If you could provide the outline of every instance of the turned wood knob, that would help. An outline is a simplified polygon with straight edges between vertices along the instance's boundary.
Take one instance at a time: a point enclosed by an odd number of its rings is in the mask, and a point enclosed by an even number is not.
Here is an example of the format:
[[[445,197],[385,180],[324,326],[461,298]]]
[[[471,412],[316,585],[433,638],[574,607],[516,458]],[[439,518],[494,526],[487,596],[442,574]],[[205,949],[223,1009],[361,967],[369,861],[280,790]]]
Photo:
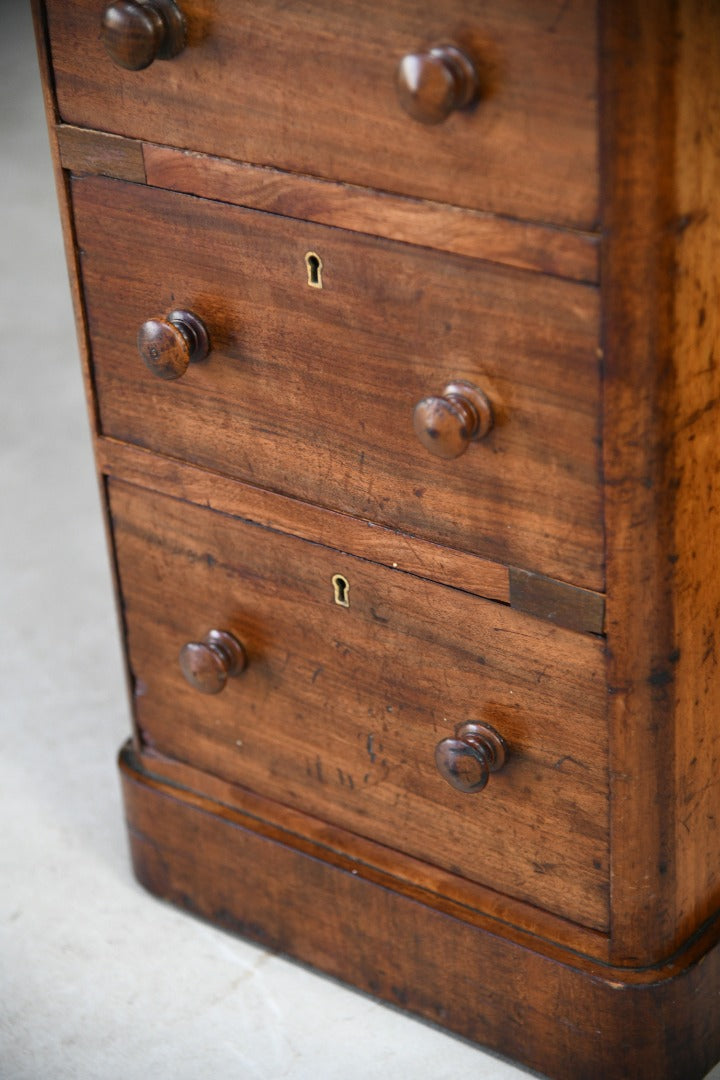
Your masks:
[[[169,380],[180,378],[186,371],[189,363],[203,360],[210,351],[209,335],[203,321],[191,312],[179,310],[171,312],[166,318],[154,318],[145,322],[138,331],[137,345],[140,356],[150,371],[159,378]]]
[[[480,792],[487,784],[490,773],[498,771],[505,763],[507,752],[506,744],[497,731],[489,725],[477,722],[466,722],[456,728],[455,738],[447,738],[438,743],[435,752],[436,765],[442,777],[455,789],[464,793]]]
[[[148,67],[155,60],[167,60],[177,55],[185,45],[185,19],[173,0],[114,0],[104,11],[101,24],[101,38],[106,51],[115,64],[128,70],[141,70]]]
[[[191,686],[202,693],[211,694],[219,693],[225,686],[228,678],[239,674],[246,668],[247,658],[243,646],[229,631],[211,629],[202,642],[189,642],[182,647],[179,656],[179,664],[184,677]]]
[[[472,59],[454,45],[437,45],[426,52],[405,55],[397,68],[396,83],[400,104],[411,117],[421,123],[431,125],[443,122],[453,111],[469,105],[476,100],[480,91],[480,80],[478,71]]]
[[[415,432],[423,446],[433,454],[442,458],[451,459],[463,454],[471,442],[482,438],[490,431],[493,421],[491,406],[485,394],[480,390],[467,383],[457,382],[446,385],[441,396],[424,398],[415,406],[413,418]]]

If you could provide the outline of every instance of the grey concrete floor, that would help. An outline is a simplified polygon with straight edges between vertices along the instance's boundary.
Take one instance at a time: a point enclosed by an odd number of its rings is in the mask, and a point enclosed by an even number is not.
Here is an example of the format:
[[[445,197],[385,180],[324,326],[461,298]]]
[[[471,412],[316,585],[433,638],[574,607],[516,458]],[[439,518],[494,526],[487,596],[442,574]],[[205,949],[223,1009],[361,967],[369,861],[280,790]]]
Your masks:
[[[146,1080],[195,1080],[200,1077],[276,1080],[363,1080],[383,1076],[412,1076],[418,1080],[448,1080],[462,1075],[491,1080],[511,1080],[527,1073],[323,978],[200,923],[151,898],[133,881],[128,860],[114,756],[130,729],[117,631],[96,485],[28,10],[24,2],[0,2],[0,187],[2,222],[0,249],[0,719],[0,1076],[5,1080]]]

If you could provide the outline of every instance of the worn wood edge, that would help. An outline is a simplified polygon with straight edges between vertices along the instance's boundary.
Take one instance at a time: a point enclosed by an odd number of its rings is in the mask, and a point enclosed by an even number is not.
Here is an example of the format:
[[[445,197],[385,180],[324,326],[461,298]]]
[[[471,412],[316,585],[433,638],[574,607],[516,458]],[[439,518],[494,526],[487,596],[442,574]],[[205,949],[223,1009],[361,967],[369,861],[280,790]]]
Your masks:
[[[509,604],[514,610],[581,633],[600,635],[604,632],[604,595],[519,568],[509,567],[383,526],[262,489],[213,472],[210,484],[207,470],[104,436],[97,439],[97,461],[104,474],[201,505],[359,557],[485,598]]]
[[[672,152],[660,144],[660,116],[668,123],[668,105],[673,108],[673,78],[660,70],[668,66],[656,21],[667,18],[668,4],[646,5],[643,18],[642,0],[612,0],[601,12],[601,157],[606,235],[602,255],[603,292],[602,343],[604,357],[603,444],[606,536],[608,725],[610,745],[610,874],[613,960],[633,966],[670,949],[676,932],[671,880],[674,868],[669,847],[669,799],[662,798],[658,784],[662,775],[673,790],[672,712],[666,685],[652,686],[653,672],[663,672],[671,649],[671,588],[663,549],[669,539],[664,464],[659,448],[666,433],[655,429],[664,420],[660,371],[667,374],[672,366],[658,356],[658,321],[668,318],[663,273],[670,269],[666,253],[654,247],[663,224],[671,215],[672,192],[662,189],[661,176],[672,183]],[[659,880],[659,861],[664,859],[667,873]],[[673,39],[673,26],[664,29],[667,42]]]
[[[677,33],[679,74],[675,124],[675,217],[669,224],[674,237],[673,344],[675,387],[666,397],[668,476],[674,491],[673,544],[667,553],[673,574],[674,662],[665,667],[674,710],[676,809],[673,840],[676,869],[675,903],[679,930],[687,932],[720,903],[720,723],[720,671],[716,644],[720,614],[720,444],[717,437],[720,408],[720,260],[720,4],[715,0],[685,0],[679,5]]]
[[[62,167],[76,174],[97,174],[138,183],[147,183],[142,145],[139,141],[116,135],[60,123],[57,127],[57,137]]]
[[[79,174],[100,174],[357,232],[462,255],[589,284],[597,284],[599,277],[599,238],[593,233],[512,218],[385,192],[183,150],[65,124],[56,125],[63,167]]]
[[[654,963],[635,967],[615,964],[610,958],[609,934],[572,921],[456,875],[373,840],[358,836],[347,829],[317,818],[211,774],[195,766],[162,755],[134,736],[121,747],[118,758],[121,767],[139,773],[147,782],[179,791],[182,798],[205,800],[249,820],[251,828],[341,866],[370,877],[457,918],[494,933],[515,935],[518,941],[550,958],[580,966],[589,973],[633,986],[672,980],[698,961],[720,940],[720,910],[672,954]]]
[[[278,804],[272,799],[210,774],[190,764],[166,757],[137,740],[135,744],[127,743],[119,757],[151,780],[203,796],[253,820],[256,827],[294,846],[319,852],[321,857],[384,882],[394,888],[476,925],[505,927],[526,937],[528,943],[537,940],[549,954],[569,952],[606,963],[608,955],[608,934],[574,922],[507,895],[369,839],[355,835],[345,828],[318,819],[302,811]]]
[[[682,205],[683,170],[697,169],[699,151],[690,149],[706,116],[708,87],[717,85],[717,66],[706,86],[698,79],[691,52],[720,33],[718,5],[614,0],[602,6],[601,129],[605,232],[603,244],[604,460],[607,551],[607,615],[611,804],[611,894],[613,958],[618,964],[648,962],[678,946],[715,908],[718,900],[717,843],[718,796],[716,719],[719,690],[717,676],[707,683],[708,697],[701,700],[702,636],[714,633],[719,604],[717,572],[708,572],[708,554],[718,546],[718,530],[707,511],[714,498],[711,456],[700,466],[683,452],[684,439],[703,433],[699,420],[712,422],[714,400],[696,406],[715,361],[698,352],[696,363],[686,350],[700,347],[682,334],[689,324],[693,289],[708,287],[708,269],[697,264],[697,252],[717,250],[717,228],[701,199],[694,205]],[[693,550],[691,528],[704,551]]]
[[[219,926],[280,952],[562,1080],[601,1080],[700,1080],[720,1055],[720,1017],[714,1006],[720,993],[720,947],[716,924],[702,941],[702,949],[687,950],[679,964],[647,972],[604,967],[580,957],[548,955],[509,928],[478,926],[369,876],[362,864],[335,864],[314,849],[290,844],[290,836],[262,830],[261,823],[208,798],[145,774],[131,748],[121,752],[120,768],[131,852],[136,877],[149,891]],[[524,1000],[518,1007],[518,972],[522,973]],[[322,920],[307,916],[307,911],[322,911]],[[346,927],[356,927],[350,941]],[[266,889],[269,874],[274,888]]]
[[[349,230],[592,284],[599,281],[599,244],[594,234],[521,220],[299,174],[290,174],[268,166],[257,166],[144,142],[143,149],[147,181],[151,185]]]
[[[508,568],[480,557],[446,548],[423,539],[257,487],[102,435],[96,441],[96,455],[99,469],[106,475],[285,533],[411,574],[456,588],[461,580],[463,591],[505,603],[509,602]]]
[[[720,854],[717,829],[720,818],[720,673],[716,645],[720,607],[720,443],[717,436],[720,405],[720,259],[720,4],[715,0],[687,0],[680,6],[678,31],[680,75],[676,122],[676,216],[674,222],[676,279],[672,294],[675,369],[680,393],[667,401],[672,434],[672,478],[675,488],[674,545],[670,553],[674,577],[674,647],[675,771],[678,811],[675,817],[676,905],[679,927],[685,928],[703,920],[720,901]]]
[[[575,631],[600,635],[604,633],[605,596],[601,594],[527,570],[511,567],[509,571],[510,605],[513,609],[538,617]]]

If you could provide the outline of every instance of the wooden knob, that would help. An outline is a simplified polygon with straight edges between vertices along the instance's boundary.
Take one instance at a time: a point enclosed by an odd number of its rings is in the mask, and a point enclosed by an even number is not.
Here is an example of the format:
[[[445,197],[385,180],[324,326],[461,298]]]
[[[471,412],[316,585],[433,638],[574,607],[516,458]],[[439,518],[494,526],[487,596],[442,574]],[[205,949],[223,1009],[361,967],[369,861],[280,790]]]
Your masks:
[[[179,662],[182,673],[189,684],[201,693],[210,694],[219,693],[225,686],[228,678],[240,674],[247,666],[247,658],[243,646],[230,632],[214,629],[209,631],[202,642],[190,642],[184,645],[179,654]]]
[[[184,48],[186,26],[182,13],[172,0],[115,0],[104,11],[101,24],[101,38],[106,51],[115,64],[128,70],[141,70],[148,67],[155,60],[167,60],[177,55]]]
[[[464,793],[473,793],[481,791],[487,784],[490,773],[498,771],[505,764],[507,749],[505,742],[496,730],[490,726],[482,723],[466,722],[456,727],[456,737],[443,739],[437,746],[435,752],[436,765],[442,777],[455,789]]]
[[[400,104],[411,117],[421,123],[431,125],[443,122],[453,111],[469,105],[477,99],[480,89],[479,73],[473,60],[455,46],[450,44],[436,46],[425,52],[405,55],[397,68],[396,83]]]
[[[493,421],[491,406],[484,393],[470,384],[458,382],[447,385],[439,397],[429,397],[422,400],[415,406],[413,419],[415,432],[423,446],[436,456],[447,459],[455,458],[463,454],[471,442],[482,438],[490,431]]]
[[[150,371],[159,378],[169,380],[180,378],[186,371],[189,363],[203,360],[210,351],[209,335],[203,321],[191,312],[176,309],[165,318],[154,318],[145,322],[138,331],[137,345],[140,356]]]

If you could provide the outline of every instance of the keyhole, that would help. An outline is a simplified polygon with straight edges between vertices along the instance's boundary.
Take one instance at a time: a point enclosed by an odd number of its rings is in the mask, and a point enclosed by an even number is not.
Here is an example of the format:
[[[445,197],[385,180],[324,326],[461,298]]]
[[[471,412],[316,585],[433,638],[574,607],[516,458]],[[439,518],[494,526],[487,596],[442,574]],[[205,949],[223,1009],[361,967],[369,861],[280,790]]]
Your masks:
[[[340,574],[335,574],[332,578],[332,582],[334,589],[334,595],[335,603],[346,608],[349,607],[349,584],[346,578]]]
[[[322,289],[322,261],[318,255],[313,252],[308,252],[305,256],[309,286],[315,288]]]

